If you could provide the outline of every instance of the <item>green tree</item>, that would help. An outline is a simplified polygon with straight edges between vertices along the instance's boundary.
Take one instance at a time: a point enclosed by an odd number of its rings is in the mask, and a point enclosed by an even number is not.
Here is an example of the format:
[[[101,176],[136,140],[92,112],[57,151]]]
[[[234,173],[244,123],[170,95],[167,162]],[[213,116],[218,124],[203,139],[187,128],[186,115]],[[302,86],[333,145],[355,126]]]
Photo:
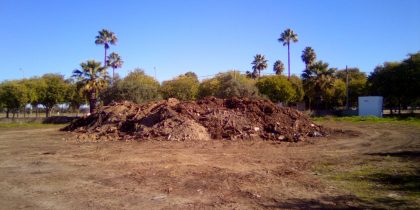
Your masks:
[[[419,101],[420,97],[418,90],[420,87],[420,52],[414,54],[410,54],[409,57],[401,62],[386,62],[382,65],[376,67],[374,71],[368,76],[368,90],[371,95],[379,95],[384,97],[384,102],[385,106],[390,108],[392,113],[392,109],[398,109],[398,112],[401,113],[401,109],[410,105],[415,105]]]
[[[302,52],[301,58],[302,60],[305,64],[305,69],[306,69],[310,66],[314,64],[316,60],[316,54],[313,48],[309,47],[306,47]]]
[[[46,117],[50,116],[51,109],[57,104],[65,102],[67,91],[68,85],[64,79],[65,78],[61,75],[57,74],[46,74],[42,76],[43,83],[44,81],[46,85],[42,85],[42,89],[37,90],[41,92],[39,95],[39,103],[45,106],[46,110],[45,108]]]
[[[273,68],[273,70],[276,75],[281,75],[284,70],[285,67],[284,66],[283,62],[279,60],[278,60],[274,63]]]
[[[292,75],[289,80],[289,81],[291,84],[296,93],[295,97],[291,99],[290,103],[291,102],[295,103],[298,102],[302,102],[304,98],[305,94],[302,81],[298,76],[294,75]]]
[[[259,78],[256,84],[257,87],[260,93],[266,95],[271,101],[276,102],[282,102],[287,103],[293,100],[296,96],[296,92],[292,85],[285,76],[280,75],[276,75],[274,76],[266,76]]]
[[[283,46],[286,46],[287,44],[288,50],[288,79],[290,79],[290,44],[291,42],[295,42],[295,44],[298,40],[298,36],[294,31],[290,29],[286,29],[280,36],[281,37],[277,40],[282,43],[283,43]]]
[[[242,74],[241,75],[239,71],[228,71],[230,72],[218,74],[216,77],[217,79],[220,83],[219,89],[216,95],[216,97],[222,98],[241,97],[256,97],[259,95],[258,90],[255,85],[255,81]]]
[[[165,81],[162,83],[161,90],[162,97],[165,99],[172,98],[176,98],[180,100],[193,100],[197,98],[198,94],[199,81],[195,73],[189,72],[187,73],[179,76],[171,80]]]
[[[405,82],[405,87],[406,87],[404,91],[405,99],[405,103],[410,105],[413,107],[420,105],[420,92],[417,90],[420,90],[420,50],[419,52],[411,54],[409,54],[407,59],[405,59],[402,63],[402,68],[406,77]]]
[[[28,90],[29,103],[31,104],[33,110],[34,108],[36,115],[37,118],[39,113],[38,109],[38,105],[42,104],[41,103],[40,100],[44,98],[46,93],[47,85],[44,79],[39,77],[34,77],[23,81],[23,83],[26,87]]]
[[[221,98],[242,97],[246,97],[250,98],[259,96],[258,90],[255,85],[255,80],[251,79],[246,75],[242,74],[238,71],[233,70],[226,72],[217,74],[214,78],[209,79],[205,80],[200,84],[199,89],[199,97],[202,98],[209,96],[213,96]]]
[[[95,44],[100,45],[104,45],[105,54],[104,57],[104,66],[108,65],[107,64],[107,50],[108,50],[110,46],[109,46],[110,44],[114,45],[117,43],[118,39],[114,33],[115,32],[110,31],[106,29],[102,29],[102,30],[97,32],[99,33],[95,38]]]
[[[5,106],[4,102],[1,100],[1,97],[0,100],[0,112],[4,112]],[[1,93],[1,88],[0,90]],[[1,83],[0,86],[1,87]]]
[[[90,113],[95,113],[96,111],[98,95],[99,95],[100,91],[107,87],[109,82],[106,67],[101,67],[101,63],[94,60],[89,60],[86,62],[80,64],[81,70],[77,69],[73,71],[73,75],[77,80],[83,84],[83,88],[88,99],[90,107]]]
[[[68,80],[68,85],[66,97],[65,101],[69,104],[69,108],[76,112],[77,116],[79,113],[80,106],[86,103],[86,97],[83,90],[84,86],[82,82],[78,81],[70,80]]]
[[[121,68],[124,62],[118,54],[114,52],[113,52],[108,56],[107,65],[112,68],[112,81],[114,81],[115,75],[115,69],[120,68]]]
[[[348,73],[349,83],[348,87],[349,97],[349,106],[357,106],[358,101],[358,97],[361,96],[366,95],[366,88],[367,78],[366,73],[362,72],[357,68],[349,68],[347,69]],[[347,74],[345,69],[341,69],[343,70],[337,70],[335,74],[335,77],[346,83],[346,77]]]
[[[145,74],[142,69],[135,69],[127,75],[124,79],[115,81],[112,86],[104,90],[102,96],[104,104],[108,104],[114,101],[119,101],[126,100],[131,101],[137,103],[141,103],[154,100],[160,99],[160,95],[159,91],[160,89],[160,85],[158,81],[152,77]]]
[[[369,91],[370,95],[378,95],[384,97],[384,105],[390,107],[391,109],[395,107],[397,103],[396,93],[400,91],[400,87],[398,87],[396,75],[394,73],[400,65],[400,63],[396,62],[393,63],[387,62],[382,65],[377,66],[371,74],[370,74],[368,79],[369,83]]]
[[[0,100],[5,108],[6,108],[6,118],[9,118],[9,114],[11,110],[13,113],[13,117],[14,117],[18,110],[27,104],[29,100],[26,87],[21,83],[18,81],[7,81],[0,84]]]
[[[347,69],[348,73],[348,76],[350,80],[360,80],[367,79],[367,76],[365,72],[360,71],[360,69],[356,68],[349,68]],[[337,70],[335,73],[336,78],[340,79],[344,81],[346,80],[346,69],[339,69],[341,70]]]
[[[251,65],[252,64],[253,73],[259,77],[261,76],[261,71],[267,68],[267,60],[266,60],[264,55],[258,54],[254,57],[253,63],[252,61]],[[258,75],[257,73],[258,71]]]
[[[328,68],[328,63],[324,63],[323,61],[318,61],[304,70],[302,74],[303,84],[304,90],[309,102],[309,108],[311,108],[311,102],[315,100],[318,109],[321,104],[325,104],[325,98],[326,90],[332,87],[334,83],[334,75],[335,69]]]
[[[21,84],[25,86],[27,91],[26,92],[28,100],[28,103],[32,105],[33,104],[37,102],[39,97],[37,91],[37,86],[36,88],[37,83],[37,81],[36,83],[37,78],[32,78],[28,79],[24,79],[20,81]],[[26,115],[26,106],[22,107],[24,108],[24,118]]]
[[[335,81],[334,79],[333,85],[325,90],[325,107],[328,108],[332,108],[342,106],[345,104],[346,96],[346,90],[345,83],[341,80],[340,79],[336,79]]]
[[[210,96],[214,96],[218,95],[218,91],[220,90],[220,81],[216,78],[209,78],[211,79],[206,79],[201,82],[199,86],[198,97],[199,98],[204,98]]]

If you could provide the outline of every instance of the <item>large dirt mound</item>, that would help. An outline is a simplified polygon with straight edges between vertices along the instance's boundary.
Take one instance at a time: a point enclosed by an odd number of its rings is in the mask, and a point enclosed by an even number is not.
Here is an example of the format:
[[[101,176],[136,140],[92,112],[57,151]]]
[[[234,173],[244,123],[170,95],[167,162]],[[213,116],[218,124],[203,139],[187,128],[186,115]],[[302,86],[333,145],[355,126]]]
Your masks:
[[[62,130],[80,133],[79,138],[118,140],[141,140],[145,139],[186,140],[231,139],[257,139],[287,141],[300,141],[308,137],[327,136],[327,130],[311,122],[310,118],[295,109],[280,107],[267,100],[240,99],[236,98],[229,99],[207,98],[202,100],[186,102],[180,102],[175,99],[164,100],[145,104],[137,104],[125,101],[100,108],[97,113],[77,120]]]

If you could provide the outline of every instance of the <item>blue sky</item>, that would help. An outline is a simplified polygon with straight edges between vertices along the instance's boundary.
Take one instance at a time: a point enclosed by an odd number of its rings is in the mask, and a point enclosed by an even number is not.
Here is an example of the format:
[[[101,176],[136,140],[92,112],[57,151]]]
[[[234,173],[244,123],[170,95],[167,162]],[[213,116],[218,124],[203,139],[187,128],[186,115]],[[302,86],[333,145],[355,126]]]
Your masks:
[[[322,0],[318,1],[244,0],[158,0],[141,1],[47,0],[0,0],[0,81],[41,75],[47,73],[59,73],[68,77],[80,63],[89,59],[103,60],[103,47],[94,44],[94,38],[103,27],[114,31],[119,39],[118,44],[109,50],[119,52],[125,62],[124,67],[117,71],[123,76],[136,67],[144,68],[147,74],[154,76],[154,66],[158,81],[166,80],[188,71],[194,71],[200,76],[211,75],[231,69],[245,71],[250,69],[253,56],[258,53],[264,54],[269,61],[270,67],[264,72],[271,73],[274,61],[280,58],[287,66],[287,48],[282,46],[277,40],[282,31],[290,27],[299,35],[299,42],[291,45],[291,72],[299,75],[305,66],[300,59],[301,51],[307,46],[313,47],[317,53],[318,58],[329,63],[331,67],[343,68],[347,65],[353,67],[358,67],[366,72],[371,72],[375,66],[386,61],[398,61],[404,59],[408,53],[420,51],[420,0]]]

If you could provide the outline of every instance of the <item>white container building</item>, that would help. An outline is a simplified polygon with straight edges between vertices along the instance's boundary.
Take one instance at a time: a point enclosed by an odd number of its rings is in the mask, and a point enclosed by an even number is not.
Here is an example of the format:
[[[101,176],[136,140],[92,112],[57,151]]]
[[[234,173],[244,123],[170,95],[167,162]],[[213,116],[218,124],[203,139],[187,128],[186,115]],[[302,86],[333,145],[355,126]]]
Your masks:
[[[382,117],[383,115],[383,97],[381,96],[360,96],[362,97],[358,97],[359,115],[360,116],[371,116]]]

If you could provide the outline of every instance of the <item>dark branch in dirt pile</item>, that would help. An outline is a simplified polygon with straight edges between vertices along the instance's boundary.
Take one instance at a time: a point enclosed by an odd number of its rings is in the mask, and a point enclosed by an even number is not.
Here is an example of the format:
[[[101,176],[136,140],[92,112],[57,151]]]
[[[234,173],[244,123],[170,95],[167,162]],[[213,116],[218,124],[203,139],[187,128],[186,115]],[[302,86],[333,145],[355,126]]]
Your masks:
[[[313,123],[310,118],[295,109],[280,107],[267,100],[243,99],[234,98],[230,99],[207,98],[202,100],[185,102],[179,102],[176,98],[143,104],[137,104],[125,101],[102,107],[94,114],[77,120],[61,130],[66,131],[72,131],[91,138],[100,139],[115,139],[124,140],[133,139],[137,140],[150,139],[181,140],[236,139],[256,139],[286,141],[301,141],[308,137],[316,137],[328,135],[327,129]]]

